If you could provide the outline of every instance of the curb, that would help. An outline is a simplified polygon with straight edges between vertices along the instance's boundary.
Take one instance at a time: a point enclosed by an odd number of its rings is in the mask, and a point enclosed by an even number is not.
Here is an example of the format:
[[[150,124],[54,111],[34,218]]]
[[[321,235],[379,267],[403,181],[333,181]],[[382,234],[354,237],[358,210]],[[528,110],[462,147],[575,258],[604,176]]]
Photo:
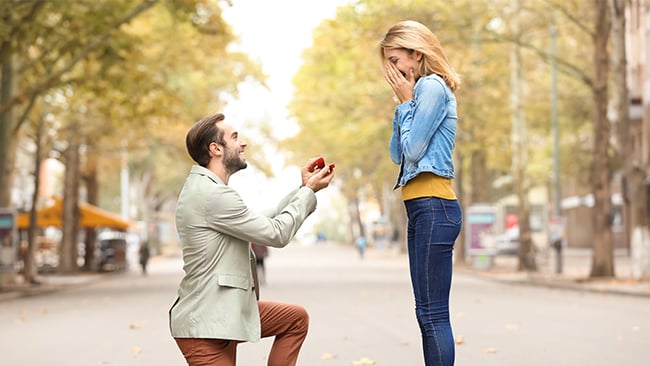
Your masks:
[[[77,275],[57,276],[45,276],[41,277],[42,283],[35,285],[22,284],[5,286],[0,291],[0,302],[7,301],[23,297],[28,297],[37,296],[67,289],[76,288],[100,281],[101,279],[106,278],[101,274],[81,274]]]
[[[603,294],[609,294],[640,297],[650,297],[650,281],[637,281],[619,278],[598,280],[570,278],[554,278],[546,277],[542,274],[537,274],[513,272],[496,273],[479,271],[469,268],[458,267],[457,270],[475,277],[491,281],[507,284],[543,287],[547,288],[596,293]]]

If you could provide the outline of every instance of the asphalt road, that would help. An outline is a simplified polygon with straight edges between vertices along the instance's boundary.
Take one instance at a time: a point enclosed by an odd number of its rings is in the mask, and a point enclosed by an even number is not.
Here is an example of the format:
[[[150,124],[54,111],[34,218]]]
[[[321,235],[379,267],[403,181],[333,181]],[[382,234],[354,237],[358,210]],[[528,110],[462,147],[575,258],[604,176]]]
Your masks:
[[[484,279],[460,271],[455,274],[452,292],[452,322],[457,340],[457,365],[504,366],[546,365],[645,366],[650,365],[650,298],[613,295],[500,283]],[[419,335],[415,320],[406,257],[385,252],[369,252],[362,261],[353,248],[333,245],[302,246],[292,244],[288,249],[272,250],[267,262],[267,284],[262,287],[262,298],[303,304],[309,311],[311,318],[310,332],[301,352],[299,366],[367,365],[406,366],[422,365]],[[150,274],[144,278],[136,271],[104,276],[100,280],[69,289],[31,297],[22,297],[0,302],[0,364],[16,366],[25,365],[90,366],[95,365],[185,365],[184,360],[168,333],[167,311],[175,296],[176,286],[182,274],[180,258],[154,257],[150,263]],[[255,344],[241,344],[238,353],[239,366],[264,365],[271,339]]]

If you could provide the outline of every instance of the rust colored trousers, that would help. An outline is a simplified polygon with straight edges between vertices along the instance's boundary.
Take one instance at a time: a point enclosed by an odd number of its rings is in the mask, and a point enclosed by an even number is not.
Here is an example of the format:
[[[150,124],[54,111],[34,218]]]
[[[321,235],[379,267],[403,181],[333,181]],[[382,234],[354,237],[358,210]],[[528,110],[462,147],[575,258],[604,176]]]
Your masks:
[[[299,352],[308,332],[309,316],[307,312],[302,306],[268,301],[258,301],[261,325],[261,338],[274,336],[275,338],[268,357],[268,366],[295,366],[298,358]],[[235,366],[237,346],[242,341],[232,340],[201,338],[175,338],[176,343],[184,356],[189,366]]]

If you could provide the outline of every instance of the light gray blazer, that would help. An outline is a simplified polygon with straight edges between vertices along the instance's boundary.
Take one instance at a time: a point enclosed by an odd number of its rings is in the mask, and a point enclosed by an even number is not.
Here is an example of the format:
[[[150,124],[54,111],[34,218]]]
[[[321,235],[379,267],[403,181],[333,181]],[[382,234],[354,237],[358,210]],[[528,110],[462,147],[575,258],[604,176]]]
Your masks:
[[[260,339],[260,319],[255,290],[256,285],[253,275],[254,254],[250,249],[250,242],[261,243],[274,247],[284,247],[290,242],[304,221],[316,209],[316,196],[311,189],[303,187],[293,191],[282,200],[277,208],[265,214],[258,214],[250,211],[236,191],[223,183],[217,175],[205,168],[195,165],[187,178],[179,197],[176,210],[176,227],[182,246],[185,274],[179,286],[176,300],[170,311],[170,327],[172,336],[182,338],[207,338],[228,339],[255,342]]]

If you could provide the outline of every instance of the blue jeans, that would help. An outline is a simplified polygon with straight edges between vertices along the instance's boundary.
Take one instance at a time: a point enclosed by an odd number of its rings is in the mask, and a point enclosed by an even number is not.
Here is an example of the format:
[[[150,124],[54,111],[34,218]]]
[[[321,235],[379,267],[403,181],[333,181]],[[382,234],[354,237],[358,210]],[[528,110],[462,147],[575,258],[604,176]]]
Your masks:
[[[414,293],[416,317],[421,331],[425,363],[428,366],[453,366],[455,358],[455,344],[449,316],[449,299],[452,276],[452,260],[454,243],[460,232],[462,221],[462,213],[458,200],[447,200],[434,197],[426,197],[404,201],[408,219],[408,247],[410,274]]]

